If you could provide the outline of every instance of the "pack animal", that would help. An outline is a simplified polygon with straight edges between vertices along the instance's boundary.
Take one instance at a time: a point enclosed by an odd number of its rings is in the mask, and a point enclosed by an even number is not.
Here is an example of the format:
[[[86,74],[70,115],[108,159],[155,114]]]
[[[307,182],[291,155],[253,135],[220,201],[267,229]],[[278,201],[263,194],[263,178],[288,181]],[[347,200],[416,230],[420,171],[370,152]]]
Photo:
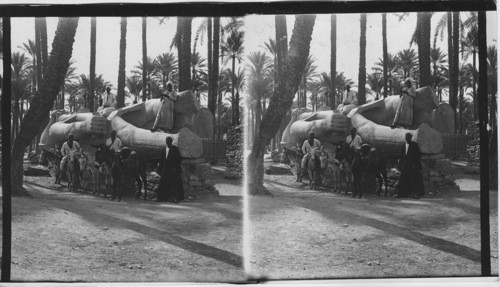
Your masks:
[[[85,179],[90,179],[90,183],[92,190],[92,194],[96,194],[97,190],[97,186],[99,185],[99,173],[98,168],[99,170],[98,164],[96,164],[94,156],[91,155],[87,153],[83,153],[79,160],[81,174],[82,176],[81,182],[85,182],[87,180]]]
[[[386,165],[387,159],[384,153],[374,148],[367,144],[363,144],[361,148],[361,155],[363,159],[364,164],[364,168],[363,172],[368,173],[374,175],[377,179],[378,184],[377,195],[381,196],[382,188],[382,183],[384,183],[385,189],[384,197],[388,195],[388,187],[387,180],[388,182]]]
[[[66,171],[68,184],[68,189],[71,193],[71,191],[76,191],[76,185],[78,181],[78,174],[79,162],[78,157],[79,159],[79,154],[75,152],[71,151],[68,155],[67,154],[68,160],[66,167]]]
[[[301,149],[296,147],[290,149],[285,147],[283,149],[284,156],[285,155],[296,168],[297,177],[296,182],[302,182],[303,176],[307,173],[307,169],[301,167],[301,163],[303,156]]]
[[[142,187],[144,187],[144,197],[142,197],[145,201],[147,198],[147,176],[146,172],[147,168],[147,161],[144,159],[139,159],[136,154],[132,151],[125,148],[122,150],[123,168],[123,174],[125,177],[129,177],[133,178],[137,184],[137,189],[131,197],[141,199]]]
[[[55,180],[55,184],[60,184],[61,177],[60,164],[62,158],[63,157],[51,151],[47,150],[42,150],[40,158],[40,164],[45,164],[45,163],[51,167],[53,169],[54,173]]]
[[[103,195],[104,197],[111,192],[113,184],[113,178],[111,172],[111,168],[113,157],[113,152],[104,146],[98,148],[95,155],[96,161],[99,167],[98,170],[98,174],[97,195]],[[104,189],[101,194],[101,185],[104,184]]]
[[[342,183],[342,178],[345,178],[346,182],[346,188],[345,192],[347,195],[349,188],[354,189],[354,179],[352,169],[352,162],[354,158],[354,150],[352,149],[346,144],[342,142],[338,146],[335,152],[335,159],[340,163],[339,166],[341,172],[341,176],[339,182],[340,187]],[[340,193],[343,191],[339,188],[338,192]]]

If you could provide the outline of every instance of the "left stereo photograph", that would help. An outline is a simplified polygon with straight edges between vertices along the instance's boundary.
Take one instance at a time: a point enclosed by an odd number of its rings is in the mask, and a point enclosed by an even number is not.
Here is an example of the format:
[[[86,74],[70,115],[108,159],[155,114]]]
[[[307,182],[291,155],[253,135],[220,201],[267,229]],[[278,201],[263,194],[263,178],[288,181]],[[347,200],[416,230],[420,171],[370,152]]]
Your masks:
[[[11,127],[12,235],[11,281],[120,282],[242,282],[246,280],[243,264],[243,131],[239,122],[243,113],[230,97],[231,77],[238,51],[230,36],[244,34],[244,20],[238,17],[118,17],[34,18],[11,18],[11,54],[3,57],[11,60]]]

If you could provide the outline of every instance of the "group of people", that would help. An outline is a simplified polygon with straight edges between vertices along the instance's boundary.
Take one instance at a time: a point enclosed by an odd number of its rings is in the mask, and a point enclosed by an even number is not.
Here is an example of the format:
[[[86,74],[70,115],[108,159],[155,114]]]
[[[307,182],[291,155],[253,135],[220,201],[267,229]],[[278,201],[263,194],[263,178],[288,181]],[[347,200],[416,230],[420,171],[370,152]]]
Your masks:
[[[405,142],[402,146],[398,162],[398,169],[400,173],[399,183],[397,187],[397,192],[396,197],[412,197],[418,199],[424,195],[424,189],[422,173],[421,152],[418,143],[412,140],[412,133],[406,133],[405,138]],[[301,149],[303,156],[301,163],[301,167],[304,169],[311,158],[315,151],[323,149],[321,142],[316,138],[313,132],[309,132],[309,138],[303,142]],[[352,128],[345,142],[350,149],[359,151],[362,148],[363,144],[361,137],[356,134],[356,129]],[[352,182],[353,180],[352,175],[346,174],[346,182]],[[338,172],[332,175],[339,177]]]
[[[173,144],[173,139],[167,135],[166,140],[166,146],[160,151],[160,162],[158,167],[158,171],[160,178],[159,187],[157,193],[157,201],[161,201],[178,203],[184,200],[184,193],[181,174],[182,173],[181,160],[181,155],[178,147]],[[74,139],[74,135],[70,133],[67,140],[63,144],[59,152],[62,157],[60,164],[60,171],[65,173],[69,160],[70,153],[78,154],[82,154],[82,149],[79,143]],[[117,136],[117,132],[113,130],[110,136],[105,143],[105,147],[116,156],[121,156],[122,151],[124,148],[121,141]],[[77,188],[81,188],[79,182],[75,183]],[[96,162],[97,168],[103,163]],[[118,199],[121,199],[121,191],[119,191]],[[121,188],[121,183],[119,183],[119,188]]]
[[[403,87],[400,95],[401,101],[397,109],[396,114],[392,123],[389,127],[394,128],[400,127],[403,128],[410,128],[413,123],[413,102],[416,96],[416,91],[415,87],[411,78],[405,79]],[[342,99],[342,103],[338,105],[337,109],[342,113],[347,115],[350,111],[358,105],[357,95],[355,91],[351,90],[351,87],[348,83],[345,87]]]

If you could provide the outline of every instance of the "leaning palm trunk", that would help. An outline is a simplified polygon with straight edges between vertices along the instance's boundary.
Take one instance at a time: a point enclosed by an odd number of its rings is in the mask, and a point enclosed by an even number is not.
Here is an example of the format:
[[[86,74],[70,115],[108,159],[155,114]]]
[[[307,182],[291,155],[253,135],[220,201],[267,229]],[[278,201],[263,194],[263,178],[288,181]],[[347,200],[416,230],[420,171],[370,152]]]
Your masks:
[[[43,127],[44,119],[48,116],[62,84],[67,66],[71,57],[75,33],[78,23],[78,18],[60,18],[54,39],[53,46],[48,63],[47,73],[42,82],[41,88],[32,99],[31,105],[22,122],[20,131],[13,145],[11,160],[11,171],[12,177],[11,186],[13,195],[20,195],[24,193],[22,188],[23,174],[23,158],[25,149],[36,136]]]
[[[247,161],[247,172],[249,184],[249,189],[251,194],[265,194],[269,192],[264,188],[263,183],[264,168],[263,161],[265,150],[267,145],[276,134],[280,127],[281,123],[287,112],[291,107],[293,102],[293,98],[297,91],[306,63],[309,53],[312,32],[315,21],[315,15],[301,15],[296,17],[295,23],[290,43],[290,47],[285,62],[283,74],[279,77],[277,86],[271,99],[269,107],[263,118],[257,133],[254,138],[252,149]]]

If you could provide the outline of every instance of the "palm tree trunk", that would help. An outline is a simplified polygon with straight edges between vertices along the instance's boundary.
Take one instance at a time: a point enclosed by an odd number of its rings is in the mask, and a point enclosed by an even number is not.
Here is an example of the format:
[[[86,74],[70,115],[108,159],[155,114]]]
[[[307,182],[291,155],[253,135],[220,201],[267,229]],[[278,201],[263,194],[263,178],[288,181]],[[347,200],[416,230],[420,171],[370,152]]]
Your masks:
[[[214,116],[215,114],[215,106],[213,105],[214,101],[213,100],[215,96],[213,92],[211,79],[213,71],[213,59],[212,61],[213,54],[212,50],[213,46],[213,32],[212,17],[208,17],[207,20],[207,47],[208,49],[207,54],[208,62],[207,66],[208,70],[208,101],[207,106],[210,111]]]
[[[209,75],[210,88],[212,92],[212,97],[209,102],[209,108],[214,115],[216,110],[219,91],[218,90],[219,66],[219,59],[220,27],[220,17],[213,17],[213,38],[210,40],[212,48],[212,53],[211,72]]]
[[[190,66],[191,58],[191,31],[192,17],[179,17],[178,19],[177,32],[179,35],[177,42],[178,55],[179,77],[179,91],[183,91],[192,89],[191,74],[191,64]]]
[[[42,78],[43,71],[42,68],[42,64],[41,33],[41,18],[35,18],[35,44],[37,48],[36,51],[36,59],[37,63],[36,68],[37,90],[38,92],[41,88]]]
[[[459,46],[459,28],[460,30],[459,23],[459,12],[452,12],[452,47],[453,51],[451,55],[452,59],[451,63],[453,67],[450,67],[450,103],[456,114],[456,100],[458,96],[459,82],[459,55],[460,51]]]
[[[358,85],[358,101],[359,105],[366,103],[366,45],[366,31],[367,17],[366,13],[362,13],[360,17],[360,58],[359,62]]]
[[[142,102],[146,102],[147,88],[147,75],[146,64],[148,60],[147,57],[147,18],[143,16],[142,21],[142,59],[143,64],[142,75]]]
[[[429,12],[419,12],[417,15],[417,21],[418,37],[417,41],[418,47],[419,65],[420,87],[428,86],[432,85],[430,66],[430,60],[431,22],[431,18],[432,14]]]
[[[46,18],[44,17],[40,19],[40,40],[41,44],[42,66],[42,79],[45,75],[47,70],[48,59],[48,55],[47,34],[47,25]]]
[[[11,157],[11,171],[12,175],[11,182],[12,195],[21,195],[23,192],[22,186],[23,178],[23,157],[25,149],[36,136],[41,129],[45,119],[49,113],[57,96],[64,78],[67,66],[71,57],[74,37],[78,23],[78,18],[59,18],[59,22],[55,35],[51,53],[48,65],[46,77],[41,86],[40,92],[36,93],[30,107],[23,120],[19,134],[14,142]]]
[[[218,93],[217,106],[217,138],[220,140],[222,138],[221,129],[220,122],[221,124],[222,108],[222,92],[219,91]]]
[[[232,125],[235,126],[237,125],[236,120],[236,109],[237,109],[235,101],[235,87],[236,81],[235,68],[235,55],[233,55],[232,58],[232,68],[231,87],[231,101],[232,105],[231,109],[232,113]]]
[[[276,79],[274,79],[275,84],[275,88],[277,80],[283,72],[284,62],[287,56],[288,45],[287,34],[287,24],[285,15],[275,15],[275,26],[276,48],[276,54],[277,68]]]
[[[459,132],[462,136],[463,132],[463,96],[464,94],[463,87],[460,87],[459,100]]]
[[[271,139],[275,136],[287,112],[291,107],[294,95],[296,94],[301,77],[304,70],[309,52],[312,32],[315,21],[315,15],[297,15],[290,43],[290,50],[285,61],[284,72],[278,80],[278,84],[273,94],[268,111],[265,113],[258,132],[255,136],[251,152],[247,159],[248,173],[248,186],[251,194],[257,194],[268,193],[263,186],[263,181],[264,169],[263,160],[267,145]]]
[[[474,119],[478,120],[478,97],[476,92],[476,88],[477,82],[476,73],[477,69],[476,68],[476,53],[477,52],[473,51],[473,86],[472,84],[473,92],[473,99],[474,115]]]
[[[330,106],[332,110],[335,110],[337,106],[336,99],[336,45],[337,31],[336,27],[337,25],[337,21],[336,14],[331,14],[331,39],[330,72],[331,81],[330,94]]]
[[[95,72],[96,66],[96,17],[91,17],[91,22],[90,45],[90,76],[89,89],[88,108],[90,109],[90,113],[94,111],[95,88],[95,80],[96,76]]]
[[[125,77],[126,45],[127,23],[127,18],[122,16],[121,20],[121,24],[120,29],[121,33],[120,42],[120,56],[119,63],[118,80],[117,103],[116,107],[119,108],[124,107],[125,103],[124,104],[125,98]],[[143,62],[143,66],[145,65]]]
[[[383,70],[383,81],[384,81],[383,85],[384,93],[383,97],[386,98],[388,94],[388,66],[387,68],[388,62],[387,39],[387,14],[383,12],[382,17],[382,28],[383,48],[383,59],[384,63]]]

